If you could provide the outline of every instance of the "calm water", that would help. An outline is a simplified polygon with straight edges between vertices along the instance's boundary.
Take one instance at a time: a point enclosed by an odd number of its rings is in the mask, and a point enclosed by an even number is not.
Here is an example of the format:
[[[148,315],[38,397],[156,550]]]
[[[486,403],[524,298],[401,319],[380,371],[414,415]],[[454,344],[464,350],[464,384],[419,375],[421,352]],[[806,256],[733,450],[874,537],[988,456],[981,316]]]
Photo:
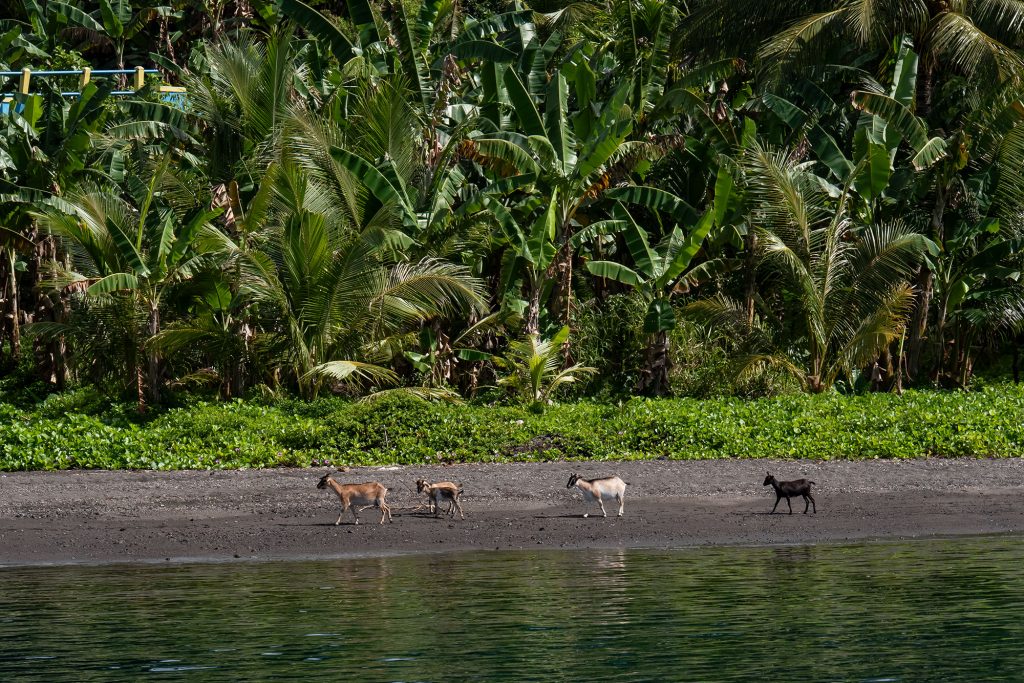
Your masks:
[[[308,679],[369,681],[750,680],[1024,680],[1024,539],[999,537],[892,544],[771,548],[481,553],[307,562],[0,569],[0,680],[113,680],[117,679],[262,680]]]

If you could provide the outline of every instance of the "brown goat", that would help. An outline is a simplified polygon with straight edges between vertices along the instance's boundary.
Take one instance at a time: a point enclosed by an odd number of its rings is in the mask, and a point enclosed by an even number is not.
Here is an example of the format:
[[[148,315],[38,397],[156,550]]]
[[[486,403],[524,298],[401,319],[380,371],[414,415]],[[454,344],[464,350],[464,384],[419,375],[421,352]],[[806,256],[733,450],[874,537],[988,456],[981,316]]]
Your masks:
[[[463,511],[459,502],[459,497],[463,492],[462,487],[451,482],[441,482],[432,484],[425,480],[421,479],[416,481],[418,493],[426,493],[431,510],[435,516],[440,516],[440,505],[443,500],[449,500],[449,505],[446,513],[453,516],[456,509],[459,513],[461,518],[465,519]]]
[[[327,473],[322,477],[317,485],[318,490],[330,487],[338,496],[342,503],[342,509],[335,524],[339,524],[346,510],[351,509],[355,519],[355,524],[359,525],[359,518],[357,506],[371,506],[380,508],[382,512],[380,524],[384,524],[385,518],[392,522],[390,507],[384,502],[388,489],[379,483],[371,482],[360,484],[340,484]]]

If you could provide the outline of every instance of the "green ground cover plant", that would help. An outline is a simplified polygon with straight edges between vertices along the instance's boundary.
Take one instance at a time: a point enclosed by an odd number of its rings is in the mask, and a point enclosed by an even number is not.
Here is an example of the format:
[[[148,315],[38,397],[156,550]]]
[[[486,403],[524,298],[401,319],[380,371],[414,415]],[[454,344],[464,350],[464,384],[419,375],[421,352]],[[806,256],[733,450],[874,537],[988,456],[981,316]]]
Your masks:
[[[998,383],[972,392],[907,391],[903,396],[882,393],[853,396],[796,394],[762,399],[631,399],[618,403],[576,402],[550,406],[542,415],[525,407],[432,403],[399,395],[362,403],[329,397],[310,402],[287,400],[269,404],[254,402],[194,402],[139,417],[132,404],[105,404],[78,392],[55,396],[33,406],[0,402],[0,470],[49,470],[79,468],[148,469],[212,469],[296,466],[391,465],[555,460],[696,459],[739,458],[847,459],[946,457],[1013,457],[1024,453],[1024,386]]]

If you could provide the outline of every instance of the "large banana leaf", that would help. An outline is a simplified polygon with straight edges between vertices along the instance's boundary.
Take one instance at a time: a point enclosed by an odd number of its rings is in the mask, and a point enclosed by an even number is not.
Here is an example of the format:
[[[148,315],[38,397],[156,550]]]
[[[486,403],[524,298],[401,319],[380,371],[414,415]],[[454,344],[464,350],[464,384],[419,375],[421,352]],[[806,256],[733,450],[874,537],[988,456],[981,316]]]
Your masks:
[[[513,167],[521,174],[539,174],[540,170],[537,163],[529,153],[518,145],[506,140],[493,138],[475,140],[477,151],[483,157],[499,160]]]
[[[394,32],[397,43],[400,58],[403,68],[413,90],[424,107],[429,107],[432,90],[429,73],[414,33],[415,29],[411,24],[406,13],[404,4],[400,2],[395,5],[399,24]]]
[[[688,268],[694,257],[699,251],[704,241],[714,224],[713,212],[709,210],[703,215],[695,228],[685,239],[682,245],[675,254],[667,253],[665,257],[672,258],[655,282],[655,288],[661,290],[668,286]]]
[[[623,232],[626,244],[637,270],[648,279],[655,277],[656,265],[656,255],[648,243],[646,231],[639,227],[629,212],[621,209],[626,218],[626,226]]]
[[[106,276],[89,286],[86,293],[91,296],[98,296],[119,291],[133,290],[139,288],[139,279],[134,274],[128,273],[113,273]]]
[[[516,56],[514,52],[490,40],[474,40],[458,43],[452,47],[451,52],[456,58],[465,60],[470,59],[477,59],[487,62],[509,63],[515,60]]]
[[[636,272],[626,266],[616,262],[599,260],[597,261],[588,261],[586,264],[587,270],[592,274],[598,277],[614,280],[626,285],[639,288],[644,282]]]
[[[888,151],[884,145],[874,142],[868,142],[865,155],[859,166],[859,172],[856,177],[856,186],[858,191],[867,198],[873,198],[879,196],[888,185],[890,176],[890,160]]]
[[[581,181],[586,181],[591,174],[603,168],[606,163],[619,151],[632,128],[632,117],[627,110],[619,113],[619,117],[609,120],[604,116],[598,123],[599,131],[583,148],[579,156],[575,170],[575,177]]]
[[[576,164],[575,142],[568,124],[568,86],[563,72],[559,71],[554,74],[549,83],[545,111],[545,119],[548,139],[554,149],[557,158],[562,170],[560,174],[565,175],[568,168]]]
[[[533,23],[533,10],[523,10],[489,16],[481,21],[467,21],[459,35],[455,45],[465,42],[500,36],[504,33],[512,31],[520,26]]]
[[[570,243],[574,249],[587,241],[599,236],[613,234],[626,230],[628,223],[627,221],[618,219],[610,219],[592,223],[574,233],[570,239]]]
[[[73,23],[88,29],[101,33],[105,32],[104,26],[87,13],[76,7],[62,2],[49,2],[47,6],[47,12],[63,15]]]
[[[788,126],[796,130],[801,129],[808,119],[807,113],[789,101],[771,93],[764,93],[761,99],[768,108],[771,111]]]
[[[535,220],[527,245],[527,251],[523,255],[539,270],[546,269],[555,255],[556,249],[554,242],[557,225],[557,190],[552,195],[551,199],[546,208]]]
[[[901,37],[893,76],[893,84],[891,92],[893,99],[908,108],[914,103],[916,93],[917,75],[919,58],[913,49],[913,42],[911,36],[905,35]]]
[[[697,211],[682,199],[672,193],[659,189],[647,186],[629,186],[622,188],[615,188],[605,191],[604,196],[627,203],[637,204],[653,210],[667,213],[679,224],[685,226],[696,224],[699,218]]]
[[[869,92],[855,91],[852,95],[852,102],[857,108],[884,119],[889,126],[893,126],[911,146],[916,153],[912,160],[914,167],[919,170],[929,167],[946,155],[946,142],[938,137],[928,138],[924,122],[918,118],[905,106],[891,97]]]
[[[419,14],[414,33],[415,35],[415,45],[418,50],[425,53],[429,48],[430,41],[433,34],[434,24],[444,0],[423,0],[420,6]]]
[[[168,255],[168,265],[172,266],[177,264],[183,257],[188,249],[193,246],[195,239],[205,227],[209,225],[212,220],[223,213],[223,209],[218,208],[211,210],[199,210],[186,222],[179,232]]]
[[[112,4],[109,0],[99,0],[100,14],[103,20],[103,25],[109,35],[115,38],[123,36],[125,24],[131,19],[131,8],[129,4],[119,0]]]
[[[538,110],[531,96],[514,69],[509,68],[504,73],[504,83],[509,99],[513,106],[524,132],[528,135],[546,136],[546,132]]]
[[[651,334],[670,331],[674,329],[676,325],[676,315],[669,298],[657,297],[651,301],[644,319],[644,333]]]

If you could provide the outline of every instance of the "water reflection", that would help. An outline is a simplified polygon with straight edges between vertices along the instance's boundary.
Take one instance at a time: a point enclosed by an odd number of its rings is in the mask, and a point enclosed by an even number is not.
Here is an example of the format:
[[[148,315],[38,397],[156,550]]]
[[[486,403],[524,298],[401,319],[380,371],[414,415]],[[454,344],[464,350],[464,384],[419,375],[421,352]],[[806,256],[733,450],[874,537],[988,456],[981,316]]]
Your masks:
[[[873,545],[649,551],[631,550],[430,555],[296,563],[110,567],[23,568],[0,571],[0,680],[129,680],[153,676],[221,680],[318,677],[418,681],[705,680],[793,679],[792,662],[800,663],[800,680],[1014,680],[1024,669],[1024,581],[1020,577],[1024,540],[1004,537]]]

